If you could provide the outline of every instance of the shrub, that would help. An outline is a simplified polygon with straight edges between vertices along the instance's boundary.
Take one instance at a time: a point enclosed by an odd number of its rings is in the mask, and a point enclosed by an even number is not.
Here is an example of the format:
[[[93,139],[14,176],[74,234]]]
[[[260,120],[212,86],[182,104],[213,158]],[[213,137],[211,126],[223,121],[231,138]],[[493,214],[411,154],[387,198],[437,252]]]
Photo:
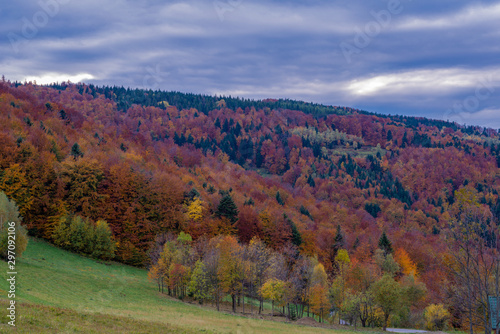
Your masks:
[[[115,242],[111,230],[105,221],[100,220],[95,224],[91,221],[78,216],[67,215],[62,217],[56,226],[52,235],[55,245],[64,249],[72,251],[81,254],[86,254],[98,259],[109,260],[113,258],[115,253],[116,247]]]
[[[8,199],[4,192],[0,192],[0,256],[4,259],[8,259],[9,241],[10,240],[15,242],[15,258],[20,257],[25,250],[28,242],[26,229],[20,224],[22,219],[19,215],[18,208],[15,202]],[[11,237],[9,239],[9,231],[15,230],[15,240]]]
[[[441,304],[432,304],[425,308],[424,316],[426,323],[426,329],[434,331],[438,330],[440,331],[446,328],[447,325],[450,318],[450,314],[446,308]]]
[[[94,237],[94,245],[91,256],[95,258],[99,258],[104,260],[108,260],[113,259],[116,248],[115,242],[110,228],[106,221],[102,220],[98,220],[95,226]]]

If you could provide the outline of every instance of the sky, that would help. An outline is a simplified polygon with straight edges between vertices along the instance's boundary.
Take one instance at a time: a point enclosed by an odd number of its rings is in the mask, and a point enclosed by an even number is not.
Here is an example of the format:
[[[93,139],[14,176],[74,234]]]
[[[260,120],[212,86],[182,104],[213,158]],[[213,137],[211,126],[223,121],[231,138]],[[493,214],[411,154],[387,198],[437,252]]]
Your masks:
[[[221,95],[227,95],[258,99],[269,98],[287,98],[331,105],[352,107],[378,113],[418,116],[455,121],[461,124],[500,128],[500,1],[428,0],[309,0],[305,1],[219,0],[163,1],[157,0],[16,0],[3,3],[0,9],[0,74],[12,81],[35,81],[39,84],[65,81]]]

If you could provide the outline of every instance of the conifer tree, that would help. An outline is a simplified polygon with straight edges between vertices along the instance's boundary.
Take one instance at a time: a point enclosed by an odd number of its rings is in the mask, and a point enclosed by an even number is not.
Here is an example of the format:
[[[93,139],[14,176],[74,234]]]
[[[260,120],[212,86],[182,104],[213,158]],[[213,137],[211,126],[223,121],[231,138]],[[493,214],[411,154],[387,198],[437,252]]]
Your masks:
[[[315,186],[315,182],[313,177],[311,176],[313,175],[309,175],[308,179],[307,181],[310,186],[314,188]]]
[[[386,256],[393,253],[392,243],[391,242],[388,238],[385,232],[386,231],[384,231],[381,236],[378,244],[379,248],[383,250],[385,255]]]
[[[298,247],[302,244],[302,238],[300,233],[295,223],[286,216],[286,214],[284,214],[284,218],[288,223],[289,227],[290,225],[291,233],[291,243]]]
[[[71,149],[71,154],[75,160],[80,157],[83,157],[84,155],[82,151],[81,150],[80,146],[75,142]]]
[[[238,219],[238,210],[232,198],[229,194],[226,194],[221,200],[217,208],[216,212],[216,216],[221,218],[223,217],[227,218],[230,222],[234,224]]]
[[[334,246],[335,250],[338,250],[344,247],[344,237],[341,230],[341,226],[339,225],[337,225],[337,233],[334,239]]]
[[[284,206],[285,203],[282,197],[281,196],[279,190],[276,195],[276,200],[278,203],[279,204],[283,206]]]

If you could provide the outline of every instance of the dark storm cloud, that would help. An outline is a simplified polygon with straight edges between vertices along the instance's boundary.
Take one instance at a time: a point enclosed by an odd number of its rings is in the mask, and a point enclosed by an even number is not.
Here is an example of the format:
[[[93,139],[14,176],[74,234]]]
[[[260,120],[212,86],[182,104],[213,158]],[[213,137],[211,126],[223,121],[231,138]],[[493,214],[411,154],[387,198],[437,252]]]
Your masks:
[[[215,94],[228,94],[254,98],[284,97],[337,105],[346,105],[383,113],[407,114],[455,120],[461,122],[500,127],[500,63],[500,1],[417,1],[403,0],[357,1],[270,1],[233,0],[165,2],[161,1],[110,1],[42,0],[38,2],[25,0],[8,3],[0,11],[1,52],[0,59],[1,72],[10,80],[36,79],[38,83],[66,80]]]

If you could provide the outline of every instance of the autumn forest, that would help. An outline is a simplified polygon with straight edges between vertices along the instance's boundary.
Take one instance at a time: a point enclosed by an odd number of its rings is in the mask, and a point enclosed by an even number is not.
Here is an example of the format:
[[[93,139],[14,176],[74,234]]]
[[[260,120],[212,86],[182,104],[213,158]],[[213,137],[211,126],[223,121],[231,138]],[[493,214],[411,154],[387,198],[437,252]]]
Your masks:
[[[251,100],[238,98],[66,83],[43,86],[32,83],[13,83],[3,79],[0,83],[0,191],[17,206],[28,236],[45,239],[57,246],[93,258],[147,268],[151,282],[162,294],[217,306],[227,297],[234,311],[250,299],[258,301],[260,313],[265,301],[272,302],[272,311],[292,320],[314,314],[319,321],[343,321],[358,326],[406,326],[432,329],[459,328],[470,331],[491,332],[489,296],[500,296],[500,282],[500,198],[500,137],[497,130],[422,118],[383,115],[345,107],[335,107],[284,99]]]

